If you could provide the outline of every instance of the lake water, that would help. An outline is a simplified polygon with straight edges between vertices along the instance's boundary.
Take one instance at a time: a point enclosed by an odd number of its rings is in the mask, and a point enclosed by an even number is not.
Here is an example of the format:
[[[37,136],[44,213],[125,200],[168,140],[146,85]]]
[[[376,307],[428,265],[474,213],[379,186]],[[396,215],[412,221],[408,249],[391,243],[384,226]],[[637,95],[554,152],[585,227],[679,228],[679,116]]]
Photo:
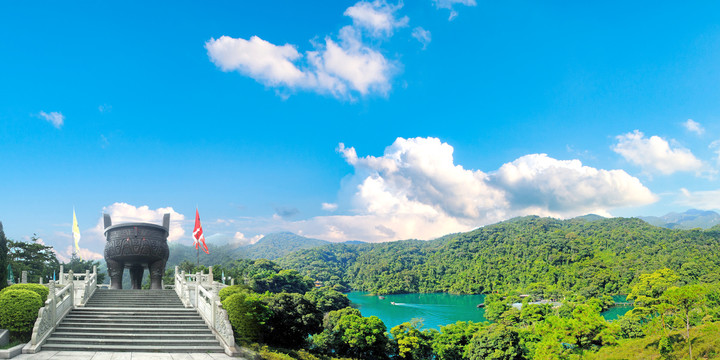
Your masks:
[[[486,322],[484,316],[484,309],[477,308],[477,305],[484,302],[485,295],[457,295],[441,293],[420,294],[422,293],[408,294],[385,295],[385,300],[366,292],[351,292],[347,294],[352,302],[361,312],[364,317],[376,316],[384,322],[388,330],[404,322],[408,322],[415,318],[423,320],[423,328],[427,329],[432,328],[438,329],[442,326],[460,321]],[[601,314],[608,320],[614,320],[623,315],[633,307],[614,307]],[[617,301],[625,301],[623,297],[613,298]],[[397,305],[391,305],[392,301]]]

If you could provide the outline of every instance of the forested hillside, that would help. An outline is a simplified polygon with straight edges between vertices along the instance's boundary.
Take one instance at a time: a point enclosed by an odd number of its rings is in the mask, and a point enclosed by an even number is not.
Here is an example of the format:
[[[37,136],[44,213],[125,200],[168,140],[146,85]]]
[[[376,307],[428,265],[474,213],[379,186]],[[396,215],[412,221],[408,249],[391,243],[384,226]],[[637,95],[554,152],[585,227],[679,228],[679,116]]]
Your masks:
[[[554,298],[567,291],[587,296],[612,293],[627,293],[635,279],[641,274],[668,267],[677,272],[686,283],[714,283],[720,281],[720,225],[707,230],[677,230],[655,227],[637,218],[583,219],[560,220],[530,216],[515,219],[433,241],[404,241],[376,244],[335,244],[294,252],[279,260],[283,267],[291,268],[332,285],[337,285],[384,294],[409,292],[489,293],[495,291],[516,290]]]

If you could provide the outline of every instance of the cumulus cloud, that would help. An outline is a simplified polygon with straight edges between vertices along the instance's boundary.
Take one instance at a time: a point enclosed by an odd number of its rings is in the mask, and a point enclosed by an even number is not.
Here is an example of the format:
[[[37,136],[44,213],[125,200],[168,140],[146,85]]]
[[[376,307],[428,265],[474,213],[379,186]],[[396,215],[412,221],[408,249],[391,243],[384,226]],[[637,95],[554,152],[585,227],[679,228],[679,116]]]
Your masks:
[[[217,39],[212,38],[205,43],[209,58],[223,71],[237,71],[267,86],[292,90],[307,90],[342,98],[354,99],[353,94],[367,95],[373,93],[384,95],[391,89],[391,75],[397,71],[397,63],[389,60],[376,48],[366,43],[363,38],[363,29],[372,36],[391,36],[394,29],[407,25],[407,17],[397,19],[393,13],[401,6],[391,6],[383,1],[368,2],[361,1],[346,10],[345,14],[353,19],[354,24],[342,27],[336,36],[326,36],[323,42],[313,42],[314,49],[301,54],[292,44],[277,45],[253,35],[249,40],[224,36]]]
[[[699,135],[700,135],[704,132],[704,128],[697,122],[691,119],[688,119],[687,121],[683,123],[683,125],[686,129],[688,131],[693,132]]]
[[[454,9],[455,5],[476,6],[476,0],[433,0],[437,8],[448,9],[450,10],[450,14],[449,19],[450,20],[454,19],[458,14]]]
[[[128,222],[147,222],[162,225],[163,215],[169,212],[170,216],[170,226],[168,242],[177,241],[185,235],[185,231],[182,226],[182,222],[186,219],[184,215],[175,211],[172,207],[167,207],[154,209],[150,209],[147,205],[137,207],[126,203],[118,202],[103,208],[103,213],[110,215],[113,224]],[[104,223],[101,215],[94,230],[95,237],[99,236],[104,239]]]
[[[678,204],[692,208],[707,210],[720,210],[720,190],[696,191],[690,191],[684,188],[681,188],[680,193],[676,201]]]
[[[556,160],[544,154],[530,154],[505,164],[498,169],[490,172],[468,169],[454,162],[452,146],[435,138],[400,138],[386,148],[382,156],[358,156],[356,150],[341,143],[337,150],[354,169],[354,174],[343,180],[342,200],[350,205],[352,215],[320,216],[305,220],[283,223],[285,229],[309,236],[338,241],[358,239],[368,241],[382,241],[413,238],[430,239],[450,233],[470,230],[479,226],[518,216],[532,214],[544,216],[569,217],[590,213],[606,215],[615,208],[645,205],[656,201],[657,197],[636,178],[621,170],[605,170],[585,166],[578,160]]]
[[[692,154],[690,150],[677,146],[671,147],[667,140],[657,136],[652,136],[646,139],[641,131],[635,130],[636,131],[625,134],[616,137],[618,142],[612,148],[615,152],[619,154],[628,161],[639,166],[645,171],[652,173],[659,173],[667,175],[681,171],[694,171],[699,172],[704,164]]]
[[[431,33],[421,27],[415,27],[412,32],[412,36],[418,40],[423,46],[423,50],[426,49],[427,45],[431,42]]]
[[[377,0],[372,2],[365,1],[361,1],[350,7],[344,13],[344,15],[351,17],[355,26],[359,28],[363,28],[367,30],[374,36],[391,36],[395,28],[406,27],[410,19],[406,16],[397,19],[394,13],[402,7],[402,3],[394,6],[389,5],[384,1]]]
[[[39,117],[49,122],[55,127],[59,129],[64,124],[65,116],[63,115],[59,112],[53,112],[47,113],[44,111],[40,111],[38,114]]]

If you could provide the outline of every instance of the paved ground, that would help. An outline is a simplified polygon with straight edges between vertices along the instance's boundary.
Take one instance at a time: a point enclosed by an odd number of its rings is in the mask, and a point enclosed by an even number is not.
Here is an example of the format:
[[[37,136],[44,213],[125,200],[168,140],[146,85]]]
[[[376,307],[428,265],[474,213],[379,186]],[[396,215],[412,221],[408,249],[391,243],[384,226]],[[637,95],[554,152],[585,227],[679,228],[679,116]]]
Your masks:
[[[41,351],[35,354],[22,354],[13,358],[13,360],[218,360],[241,359],[239,358],[234,358],[222,353],[162,353],[140,352],[91,352],[69,351]]]

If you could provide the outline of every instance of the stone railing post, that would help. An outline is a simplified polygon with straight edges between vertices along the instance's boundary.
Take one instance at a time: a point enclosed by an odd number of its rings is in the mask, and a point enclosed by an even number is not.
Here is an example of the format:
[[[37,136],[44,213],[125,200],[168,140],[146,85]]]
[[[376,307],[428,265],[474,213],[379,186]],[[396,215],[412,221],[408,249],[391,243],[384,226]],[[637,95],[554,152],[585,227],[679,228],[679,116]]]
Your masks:
[[[97,274],[97,266],[95,265],[93,265],[93,269],[92,273],[95,274]]]
[[[55,318],[57,317],[56,310],[57,299],[56,290],[56,284],[54,280],[50,280],[48,288],[49,288],[49,293],[48,298],[51,302],[50,303],[50,317],[52,321],[52,324],[55,324],[57,319]]]
[[[60,265],[60,269],[59,276],[58,280],[60,285],[64,284],[64,266],[62,265]]]
[[[211,311],[211,319],[212,327],[215,328],[217,312],[216,309],[216,302],[219,301],[219,295],[218,297],[219,292],[218,283],[213,282],[212,284],[211,291],[210,303]]]
[[[234,286],[235,284],[235,280],[234,278],[230,278],[231,286]]]
[[[211,265],[209,268],[209,272],[208,282],[210,285],[214,281],[213,272],[213,268]]]
[[[43,280],[42,275],[39,279],[39,284],[43,285],[41,284],[43,284]]]
[[[199,294],[200,290],[199,289],[201,284],[202,272],[197,272],[196,275],[196,282],[195,301],[195,306],[196,308],[199,307]]]
[[[28,279],[28,272],[26,271],[22,271],[21,276],[21,281],[20,283],[24,284],[28,282],[27,277]]]

